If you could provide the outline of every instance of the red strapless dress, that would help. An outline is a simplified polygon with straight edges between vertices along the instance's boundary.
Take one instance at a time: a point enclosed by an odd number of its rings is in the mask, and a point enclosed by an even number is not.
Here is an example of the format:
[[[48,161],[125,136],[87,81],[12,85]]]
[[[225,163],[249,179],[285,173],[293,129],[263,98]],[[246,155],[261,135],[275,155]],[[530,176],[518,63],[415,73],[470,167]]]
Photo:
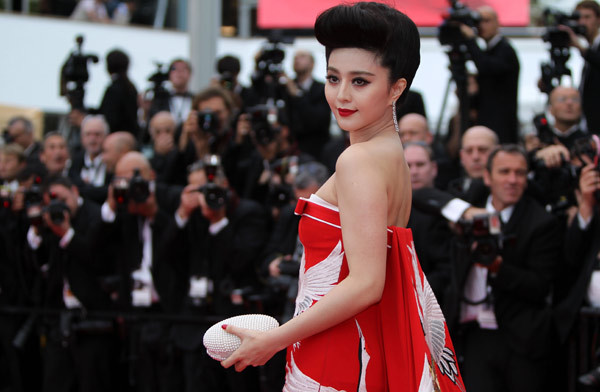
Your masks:
[[[336,391],[465,391],[458,368],[454,351],[442,313],[417,259],[410,229],[388,227],[388,249],[385,287],[381,301],[341,324],[289,346],[287,356],[285,392]],[[310,200],[300,199],[295,213],[302,216],[299,228],[299,236],[304,248],[299,277],[299,290],[296,302],[296,316],[310,307],[349,274],[343,246],[339,214],[335,207],[330,206],[313,195]]]

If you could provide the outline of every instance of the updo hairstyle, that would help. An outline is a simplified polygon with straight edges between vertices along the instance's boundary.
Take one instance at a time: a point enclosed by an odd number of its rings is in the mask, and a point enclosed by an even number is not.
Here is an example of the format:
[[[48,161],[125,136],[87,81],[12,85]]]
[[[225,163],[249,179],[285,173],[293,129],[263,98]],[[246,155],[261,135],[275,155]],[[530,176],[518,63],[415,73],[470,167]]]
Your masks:
[[[358,48],[372,52],[378,57],[381,66],[388,68],[390,72],[390,85],[402,77],[407,80],[407,87],[397,103],[402,103],[411,84],[420,62],[420,39],[417,27],[411,19],[401,12],[387,5],[374,2],[359,2],[352,5],[339,5],[328,9],[319,15],[315,23],[315,36],[320,43],[325,46],[327,62],[332,51],[339,48]]]

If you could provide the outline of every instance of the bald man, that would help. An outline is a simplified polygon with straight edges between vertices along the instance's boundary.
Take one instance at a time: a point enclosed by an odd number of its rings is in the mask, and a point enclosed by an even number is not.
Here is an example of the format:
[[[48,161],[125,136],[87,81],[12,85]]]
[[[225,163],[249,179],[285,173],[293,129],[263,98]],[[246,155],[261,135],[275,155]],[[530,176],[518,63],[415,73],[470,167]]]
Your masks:
[[[498,137],[494,131],[484,126],[475,126],[466,130],[462,137],[461,143],[460,156],[461,164],[467,176],[471,179],[482,178],[489,154],[494,147],[499,143]]]
[[[108,172],[114,173],[116,164],[121,157],[127,152],[132,151],[136,148],[136,141],[131,133],[123,131],[119,131],[110,134],[105,138],[102,147],[102,158]]]
[[[519,134],[517,113],[518,95],[518,83],[520,67],[518,58],[514,49],[506,38],[500,34],[500,25],[498,16],[494,9],[488,6],[483,6],[478,9],[481,16],[481,20],[477,28],[477,34],[486,42],[486,48],[482,49],[477,45],[475,31],[471,27],[461,24],[461,31],[466,39],[466,46],[477,69],[477,81],[479,88],[478,114],[477,123],[488,127],[497,133],[501,143],[517,143]]]
[[[407,113],[399,121],[399,133],[402,143],[405,144],[408,142],[415,142],[417,141],[424,142],[430,146],[433,141],[433,136],[430,131],[426,117],[417,113]]]

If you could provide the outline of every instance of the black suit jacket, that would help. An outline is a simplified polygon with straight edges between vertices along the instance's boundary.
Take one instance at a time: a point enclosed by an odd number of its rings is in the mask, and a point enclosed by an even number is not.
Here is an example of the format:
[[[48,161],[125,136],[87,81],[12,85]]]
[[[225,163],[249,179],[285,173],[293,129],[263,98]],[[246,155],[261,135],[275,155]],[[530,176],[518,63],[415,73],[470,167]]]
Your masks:
[[[63,283],[66,278],[73,293],[86,309],[101,310],[111,309],[113,304],[109,297],[109,293],[102,288],[102,275],[101,270],[97,268],[100,262],[90,247],[91,240],[95,236],[100,225],[100,208],[97,204],[84,200],[83,204],[79,206],[76,213],[71,219],[71,225],[74,230],[74,236],[64,249],[59,246],[60,239],[47,228],[42,228],[42,242],[40,246],[35,252],[39,269],[41,302],[45,306],[52,308],[63,308]]]
[[[557,283],[562,290],[561,293],[565,294],[555,306],[555,316],[558,333],[562,343],[566,341],[573,327],[580,309],[585,304],[587,291],[591,276],[598,263],[598,254],[600,250],[600,221],[597,211],[586,231],[582,231],[576,217],[567,231],[565,242],[565,258],[567,262],[566,269]]]
[[[451,268],[450,261],[450,244],[452,235],[447,221],[438,215],[427,213],[413,206],[407,227],[412,230],[415,248],[422,269],[440,304],[443,299],[443,294],[450,280],[450,272]]]
[[[139,128],[137,120],[137,92],[134,86],[128,79],[121,76],[116,76],[105,92],[98,112],[104,115],[109,125],[111,132],[122,131],[127,131],[133,134],[137,138],[139,134]]]
[[[264,208],[254,201],[241,199],[230,206],[227,213],[229,224],[215,235],[209,232],[209,222],[196,210],[184,229],[179,229],[175,236],[170,236],[168,248],[178,253],[171,259],[180,273],[178,285],[182,289],[177,292],[184,306],[182,311],[187,314],[227,317],[246,312],[244,307],[232,304],[230,295],[233,289],[255,289],[259,286],[258,273],[258,257],[267,238],[267,222]],[[191,276],[207,276],[213,283],[214,289],[210,303],[196,307],[187,295]],[[195,349],[202,344],[203,330],[196,325],[180,325],[173,328],[173,338],[180,347],[186,349]]]
[[[496,277],[489,277],[495,314],[499,329],[504,333],[511,349],[525,357],[532,358],[541,357],[553,349],[554,329],[550,304],[553,283],[561,255],[562,228],[555,217],[544,210],[536,201],[524,196],[515,206],[511,218],[502,228],[503,234],[512,239],[500,252],[503,260]],[[457,326],[462,294],[471,263],[466,254],[468,250],[457,245],[458,249],[450,289],[446,298],[446,316],[451,330]]]
[[[73,156],[71,160],[71,165],[69,168],[67,175],[77,187],[81,196],[85,199],[88,199],[98,204],[102,204],[106,200],[108,192],[108,186],[110,183],[112,176],[107,170],[103,185],[98,187],[83,181],[81,177],[81,171],[84,166],[84,152],[80,151]]]
[[[587,123],[587,128],[591,133],[600,134],[600,111],[598,111],[597,104],[600,100],[600,47],[591,47],[586,53],[584,57],[585,62],[582,74],[581,88],[582,90],[582,107]]]
[[[518,93],[518,82],[520,65],[515,51],[506,38],[502,37],[498,43],[490,49],[484,51],[480,49],[475,40],[468,40],[467,47],[478,70],[477,80],[479,87],[479,95],[477,123],[488,127],[497,133],[501,143],[516,143],[518,139],[518,119],[517,115]]]
[[[131,293],[133,289],[134,282],[131,276],[132,272],[140,268],[142,260],[142,252],[143,242],[141,238],[141,230],[144,218],[132,215],[125,212],[118,212],[114,222],[102,222],[101,227],[95,241],[94,246],[95,251],[102,255],[106,263],[105,268],[109,267],[118,278],[118,305],[123,309],[132,309]],[[165,240],[174,229],[175,223],[174,218],[161,210],[159,210],[151,223],[152,239],[152,265],[151,270],[154,286],[160,298],[158,305],[164,312],[177,312],[182,304],[178,301],[176,273],[171,266],[172,250],[167,247]]]
[[[299,150],[310,155],[317,160],[320,156],[324,145],[329,141],[330,137],[329,129],[331,118],[331,111],[325,97],[323,83],[313,80],[309,90],[304,92],[299,96],[290,98],[288,110],[290,114],[292,135],[297,142]]]

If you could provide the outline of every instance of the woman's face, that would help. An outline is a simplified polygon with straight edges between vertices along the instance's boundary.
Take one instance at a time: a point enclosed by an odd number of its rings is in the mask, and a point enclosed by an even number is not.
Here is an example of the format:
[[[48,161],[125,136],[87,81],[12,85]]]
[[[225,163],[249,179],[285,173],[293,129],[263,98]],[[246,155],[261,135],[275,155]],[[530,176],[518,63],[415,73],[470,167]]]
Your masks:
[[[406,83],[403,79],[395,84],[392,89],[389,83],[389,70],[379,64],[379,60],[371,51],[355,48],[341,48],[333,50],[329,57],[325,93],[329,105],[341,129],[351,131],[381,127],[391,124],[392,116],[392,104],[400,95]]]

